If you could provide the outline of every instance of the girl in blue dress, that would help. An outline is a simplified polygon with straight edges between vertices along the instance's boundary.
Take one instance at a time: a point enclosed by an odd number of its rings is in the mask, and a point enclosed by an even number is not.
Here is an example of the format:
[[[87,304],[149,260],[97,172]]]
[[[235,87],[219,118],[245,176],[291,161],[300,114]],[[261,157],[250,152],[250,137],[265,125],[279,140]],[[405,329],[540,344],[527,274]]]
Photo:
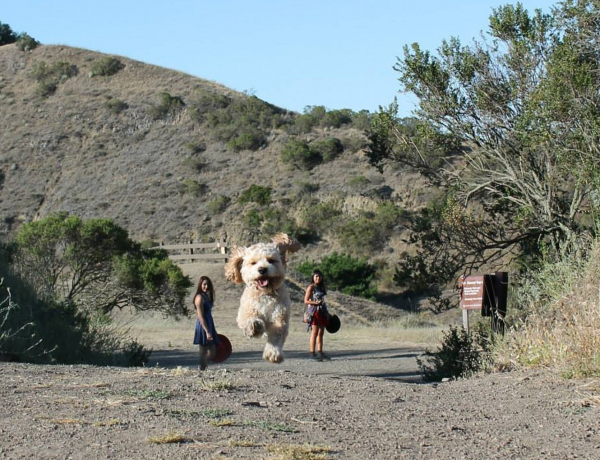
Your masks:
[[[218,342],[218,336],[216,331],[212,314],[212,310],[214,299],[214,290],[212,282],[207,276],[201,276],[199,280],[198,285],[193,301],[197,317],[193,344],[199,345],[200,370],[205,370],[208,365],[208,360],[212,358],[216,355],[216,346]]]

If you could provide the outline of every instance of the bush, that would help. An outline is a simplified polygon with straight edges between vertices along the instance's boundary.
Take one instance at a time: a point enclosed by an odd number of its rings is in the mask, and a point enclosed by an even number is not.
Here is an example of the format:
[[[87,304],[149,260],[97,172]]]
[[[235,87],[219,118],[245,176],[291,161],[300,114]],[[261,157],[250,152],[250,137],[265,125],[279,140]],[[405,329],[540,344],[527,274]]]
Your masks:
[[[344,147],[342,143],[339,139],[335,138],[330,138],[315,142],[311,147],[311,149],[319,154],[324,162],[328,162],[332,161],[344,151]]]
[[[117,73],[126,66],[118,59],[110,56],[107,56],[95,61],[91,64],[89,76],[92,78],[98,76],[111,76]]]
[[[243,150],[250,150],[255,151],[266,144],[266,140],[263,134],[256,130],[251,130],[242,133],[238,135],[232,139],[227,143],[227,147],[231,150],[235,152],[239,152]]]
[[[372,285],[376,272],[376,267],[370,264],[364,259],[358,259],[346,254],[333,253],[323,258],[320,263],[312,262],[304,262],[299,264],[295,269],[302,274],[309,277],[314,269],[318,268],[323,272],[326,282],[328,288],[341,291],[345,294],[367,298],[374,298],[377,291]]]
[[[16,41],[16,47],[22,51],[27,52],[31,51],[41,44],[26,33],[20,33]]]
[[[309,146],[308,142],[302,140],[292,139],[284,145],[281,154],[281,158],[282,162],[293,165],[295,167],[302,170],[309,170],[321,163],[323,159],[321,154]]]
[[[185,103],[180,97],[176,96],[172,96],[166,92],[161,92],[158,96],[160,100],[159,104],[153,105],[150,109],[150,115],[154,120],[162,119],[175,115],[185,107]]]
[[[38,83],[35,93],[42,97],[47,97],[54,94],[59,84],[78,74],[78,70],[77,66],[63,61],[56,62],[49,66],[44,62],[42,61],[35,64],[30,72],[30,76],[35,79]]]
[[[328,128],[339,128],[344,125],[350,124],[352,121],[352,116],[353,112],[347,108],[342,110],[332,110],[325,113],[320,121],[320,126]]]
[[[256,185],[252,185],[242,193],[238,199],[239,204],[247,204],[245,203],[253,202],[263,206],[269,205],[272,202],[271,197],[272,189],[269,187],[265,187]]]
[[[444,335],[441,345],[437,351],[426,350],[422,358],[417,358],[417,362],[426,381],[440,381],[445,378],[453,378],[468,377],[490,365],[492,360],[490,352],[493,344],[490,333],[479,323],[472,334],[468,334],[465,329],[452,326]]]

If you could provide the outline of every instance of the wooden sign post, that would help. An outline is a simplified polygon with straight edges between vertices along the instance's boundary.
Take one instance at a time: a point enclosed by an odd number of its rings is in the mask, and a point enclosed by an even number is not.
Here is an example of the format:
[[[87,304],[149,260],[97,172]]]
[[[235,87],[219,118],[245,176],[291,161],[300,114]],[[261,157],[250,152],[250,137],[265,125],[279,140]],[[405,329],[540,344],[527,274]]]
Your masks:
[[[469,310],[480,310],[483,308],[485,287],[484,275],[463,276],[459,278],[458,284],[460,293],[460,304],[463,315],[463,326],[469,334]]]
[[[491,317],[491,325],[494,332],[504,334],[504,318],[506,314],[507,306],[508,276],[508,272],[499,272],[489,275],[481,275],[461,276],[458,281],[460,296],[460,304],[463,314],[463,326],[468,334],[469,330],[469,311],[474,310],[480,310],[482,316],[487,316]]]

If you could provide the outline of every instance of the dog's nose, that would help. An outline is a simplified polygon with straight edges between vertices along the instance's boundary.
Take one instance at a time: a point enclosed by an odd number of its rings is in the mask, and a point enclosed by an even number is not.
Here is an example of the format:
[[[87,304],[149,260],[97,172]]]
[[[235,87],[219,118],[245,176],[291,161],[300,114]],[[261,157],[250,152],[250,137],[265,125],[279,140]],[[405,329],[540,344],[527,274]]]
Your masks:
[[[259,274],[261,275],[265,275],[267,273],[268,269],[267,267],[260,267],[258,270]]]

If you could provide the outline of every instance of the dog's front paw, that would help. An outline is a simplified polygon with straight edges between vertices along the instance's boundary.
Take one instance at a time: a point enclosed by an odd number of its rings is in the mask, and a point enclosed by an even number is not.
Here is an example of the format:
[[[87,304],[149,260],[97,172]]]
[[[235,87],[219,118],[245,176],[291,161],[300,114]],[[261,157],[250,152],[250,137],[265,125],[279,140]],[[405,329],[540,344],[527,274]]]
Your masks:
[[[265,325],[263,321],[257,318],[249,319],[243,330],[246,337],[252,338],[253,337],[258,337],[263,335],[265,330]]]
[[[268,361],[272,363],[279,363],[283,362],[284,358],[281,349],[275,347],[269,343],[267,343],[264,350],[263,354],[263,358]]]

